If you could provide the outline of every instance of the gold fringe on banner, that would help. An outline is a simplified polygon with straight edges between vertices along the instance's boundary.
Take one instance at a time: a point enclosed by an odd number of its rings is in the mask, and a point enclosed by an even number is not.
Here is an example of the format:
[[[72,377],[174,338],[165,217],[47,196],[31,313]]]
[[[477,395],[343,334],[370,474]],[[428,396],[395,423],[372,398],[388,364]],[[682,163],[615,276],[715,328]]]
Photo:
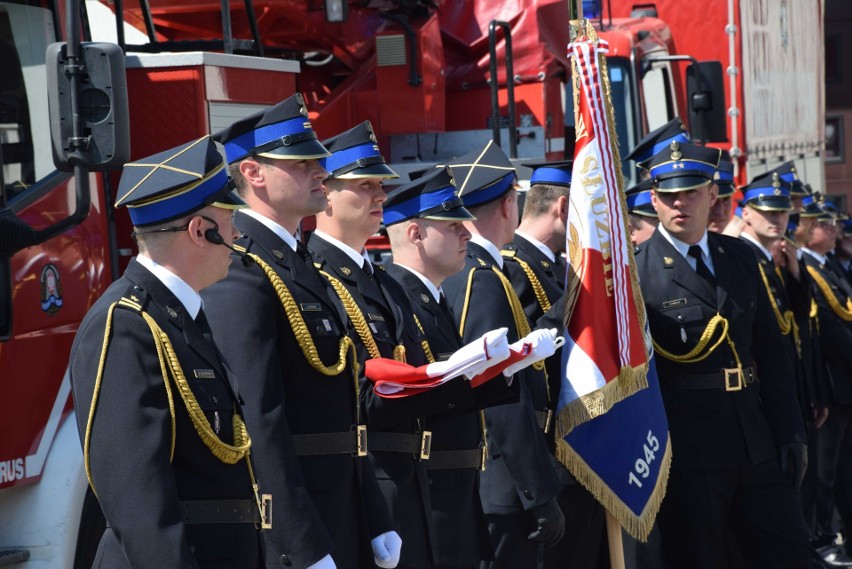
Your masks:
[[[661,460],[658,477],[653,491],[642,512],[637,516],[608,486],[567,442],[562,439],[557,439],[556,455],[559,461],[566,465],[575,477],[620,524],[631,536],[642,542],[646,542],[652,528],[661,504],[665,496],[671,460],[671,438],[667,436],[665,451]]]

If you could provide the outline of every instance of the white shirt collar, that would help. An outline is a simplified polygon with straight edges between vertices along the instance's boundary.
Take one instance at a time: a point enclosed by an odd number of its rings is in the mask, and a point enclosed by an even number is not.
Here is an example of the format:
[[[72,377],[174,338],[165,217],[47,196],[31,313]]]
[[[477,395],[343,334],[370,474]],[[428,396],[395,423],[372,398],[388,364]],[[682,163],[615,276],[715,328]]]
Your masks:
[[[314,235],[320,237],[336,247],[346,254],[357,265],[362,268],[365,266],[364,263],[371,263],[367,255],[366,249],[362,249],[360,253],[356,251],[348,245],[318,229],[314,231]]]
[[[551,262],[555,262],[556,260],[554,252],[547,246],[541,242],[533,238],[520,230],[516,230],[515,234],[521,237],[529,242],[542,252]]]
[[[823,254],[818,253],[805,247],[800,248],[804,253],[808,254],[817,260],[820,264],[824,265],[827,261],[827,256]]]
[[[502,271],[503,267],[503,259],[498,248],[491,242],[480,235],[474,233],[471,238],[471,242],[476,244],[485,249],[493,258],[495,263]]]
[[[276,234],[280,238],[295,252],[297,249],[297,242],[294,236],[287,231],[283,226],[269,218],[251,209],[243,209],[242,213],[256,220]]]
[[[202,307],[202,301],[201,297],[192,287],[179,277],[169,270],[143,254],[139,254],[136,258],[139,263],[147,269],[167,287],[179,300],[192,318],[195,319]]]
[[[658,229],[663,236],[687,261],[694,270],[696,266],[696,260],[692,257],[688,255],[690,245],[676,238],[669,233],[667,231],[662,224],[658,224]],[[702,251],[702,259],[710,271],[715,275],[715,272],[712,258],[710,255],[707,230],[705,230],[700,240],[696,243]]]
[[[768,260],[772,260],[772,256],[769,250],[768,250],[755,238],[749,234],[745,232],[741,233],[742,238],[749,241],[758,247],[763,253]]]
[[[410,267],[403,265],[399,263],[394,263],[398,266],[403,268],[407,270],[419,278],[423,283],[432,295],[436,302],[440,302],[440,297],[443,293],[442,289],[438,285],[438,287],[422,274]]]

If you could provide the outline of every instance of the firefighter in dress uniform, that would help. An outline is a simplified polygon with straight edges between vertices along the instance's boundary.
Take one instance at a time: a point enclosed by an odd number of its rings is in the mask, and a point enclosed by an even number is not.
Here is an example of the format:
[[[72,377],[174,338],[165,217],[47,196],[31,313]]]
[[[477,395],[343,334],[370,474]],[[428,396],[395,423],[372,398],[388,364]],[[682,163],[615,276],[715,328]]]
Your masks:
[[[544,432],[550,429],[551,410],[543,365],[529,367],[513,377],[520,395],[517,402],[484,409],[489,454],[480,489],[480,495],[496,556],[496,561],[482,563],[482,567],[502,568],[535,567],[541,544],[552,546],[563,536],[565,519],[556,500],[563,486],[556,474],[553,454],[548,449]],[[477,219],[465,223],[473,235],[468,243],[464,269],[444,282],[443,286],[463,343],[471,342],[493,328],[507,327],[510,343],[526,335],[532,327],[504,270],[505,264],[499,248],[511,240],[518,223],[518,211],[515,168],[491,140],[485,147],[450,162],[449,166],[464,204]]]
[[[829,255],[836,245],[837,231],[837,214],[823,203],[821,213],[815,218],[806,247],[802,248],[806,269],[811,279],[817,310],[820,344],[833,391],[833,396],[826,424],[818,436],[818,473],[816,515],[817,532],[828,538],[822,543],[828,547],[819,551],[835,562],[836,552],[830,550],[836,535],[833,520],[836,509],[847,531],[852,525],[852,467],[850,451],[852,447],[852,355],[849,348],[852,343],[852,285],[843,277],[841,268]],[[848,550],[842,558],[847,561]]]
[[[323,142],[332,155],[322,161],[329,177],[323,182],[328,198],[328,207],[317,215],[317,229],[310,237],[309,248],[319,269],[342,302],[352,326],[360,365],[370,358],[391,358],[416,366],[426,364],[426,357],[422,343],[423,337],[412,316],[413,312],[405,290],[382,269],[373,265],[366,254],[365,243],[379,230],[386,196],[381,181],[396,176],[385,163],[368,121]],[[431,452],[431,434],[426,424],[429,417],[473,405],[473,394],[468,380],[457,378],[417,396],[393,399],[382,398],[374,390],[370,381],[363,376],[360,381],[361,403],[369,434],[369,450],[379,484],[404,544],[398,566],[418,569],[435,566],[437,557],[426,468]]]
[[[277,489],[257,477],[255,447],[246,426],[239,385],[220,357],[211,338],[198,291],[225,277],[228,270],[229,245],[238,235],[232,223],[233,209],[246,206],[233,191],[222,158],[210,136],[126,165],[118,190],[117,207],[128,206],[140,252],[119,280],[111,285],[83,319],[72,347],[69,367],[87,476],[109,525],[101,540],[93,566],[107,568],[281,568],[287,564],[289,550],[277,550],[269,537],[287,529],[274,523],[271,491],[279,508]],[[309,517],[298,521],[309,525]]]
[[[424,334],[424,350],[429,361],[443,361],[463,346],[441,287],[443,280],[462,269],[470,233],[462,222],[474,218],[463,206],[448,170],[442,167],[423,177],[389,192],[384,208],[384,219],[392,249],[394,262],[387,267],[387,272],[404,287],[414,311],[413,317]],[[483,559],[493,559],[493,552],[479,496],[479,473],[484,466],[487,449],[485,445],[484,420],[478,409],[516,397],[515,391],[506,382],[495,379],[474,389],[474,406],[454,409],[452,413],[429,419],[427,424],[432,433],[432,452],[426,464],[437,546],[437,568],[474,569]]]
[[[651,202],[652,179],[645,179],[625,191],[626,202],[628,214],[628,221],[631,240],[634,247],[643,243],[652,236],[659,222],[656,211]]]
[[[809,568],[808,536],[794,483],[804,474],[806,455],[804,427],[796,400],[794,370],[778,327],[766,325],[775,320],[750,247],[741,241],[707,231],[707,217],[717,193],[712,181],[718,166],[720,150],[671,141],[668,147],[655,154],[648,165],[654,186],[652,200],[661,222],[653,236],[637,249],[636,262],[657,358],[657,367],[672,440],[672,468],[659,519],[663,552],[672,567],[703,567],[717,569],[736,565],[741,557],[747,567]]]
[[[367,456],[367,434],[358,403],[358,365],[352,340],[346,334],[346,315],[328,283],[315,268],[308,252],[295,236],[303,218],[324,209],[327,201],[321,187],[326,172],[317,159],[329,156],[311,128],[302,97],[298,94],[241,120],[215,136],[223,143],[238,191],[251,207],[238,213],[234,223],[243,235],[236,243],[241,252],[233,255],[229,277],[206,290],[203,296],[210,305],[209,320],[233,371],[243,379],[245,398],[263,419],[255,430],[268,432],[278,452],[299,455],[291,471],[272,471],[265,477],[279,477],[287,484],[306,487],[333,545],[332,555],[318,562],[325,534],[304,535],[305,561],[315,567],[355,568],[373,559],[389,563],[399,551],[386,545],[399,542]],[[289,512],[279,510],[279,516],[285,520]]]

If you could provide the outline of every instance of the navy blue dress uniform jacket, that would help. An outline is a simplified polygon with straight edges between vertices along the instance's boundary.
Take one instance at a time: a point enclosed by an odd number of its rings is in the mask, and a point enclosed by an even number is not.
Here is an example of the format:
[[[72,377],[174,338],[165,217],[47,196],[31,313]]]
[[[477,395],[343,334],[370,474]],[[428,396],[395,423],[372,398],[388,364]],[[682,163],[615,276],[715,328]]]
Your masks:
[[[546,410],[547,388],[543,372],[528,367],[513,377],[520,395],[518,402],[485,408],[489,456],[482,476],[480,494],[485,514],[517,514],[543,504],[560,493],[561,484],[554,472],[553,459],[534,412]],[[476,244],[468,242],[464,269],[444,282],[442,286],[462,337],[464,344],[474,340],[487,332],[502,327],[508,327],[508,340],[513,342],[521,338],[503,283],[492,267],[499,269],[488,252]],[[462,328],[462,316],[465,320]]]
[[[267,548],[264,562],[264,538],[253,523],[185,525],[181,501],[212,500],[255,500],[245,458],[229,465],[216,458],[199,437],[173,381],[169,380],[174,404],[174,431],[161,365],[149,326],[137,311],[116,307],[111,324],[110,343],[104,365],[96,412],[91,430],[90,459],[93,487],[109,526],[101,540],[94,566],[107,569],[128,568],[284,568],[273,546]],[[237,384],[222,364],[214,345],[203,334],[181,303],[161,281],[134,259],[130,263],[123,277],[111,285],[84,318],[73,343],[69,365],[81,441],[84,441],[103,343],[109,306],[125,297],[139,304],[167,334],[187,381],[206,418],[224,443],[233,444],[232,416],[239,405]],[[275,492],[268,486],[262,486],[261,492]],[[173,435],[174,455],[170,459]]]
[[[766,257],[762,250],[753,242],[743,238],[742,241],[751,247],[761,268],[769,286],[768,293],[782,315],[788,311],[792,312],[797,323],[799,336],[799,346],[798,351],[792,329],[785,337],[788,345],[788,353],[795,366],[797,383],[797,393],[804,419],[810,418],[812,406],[825,405],[827,401],[826,385],[827,378],[825,373],[820,373],[814,363],[813,344],[809,327],[809,318],[811,297],[810,288],[810,278],[805,268],[801,266],[800,281],[795,281],[786,269],[776,266],[774,262]]]
[[[844,404],[852,403],[852,342],[852,322],[844,320],[833,311],[829,303],[829,298],[817,285],[814,277],[813,292],[818,308],[819,338],[824,359],[833,389],[834,402]],[[805,253],[803,257],[806,267],[816,271],[828,285],[831,296],[843,309],[847,308],[848,301],[852,296],[852,286],[828,265],[831,262],[824,264],[811,255]]]
[[[207,314],[221,350],[237,376],[243,378],[243,394],[248,408],[256,410],[258,425],[248,425],[258,441],[261,435],[276,447],[274,452],[284,455],[292,468],[286,472],[265,472],[262,457],[257,460],[264,478],[274,477],[289,485],[293,494],[300,497],[306,488],[334,547],[328,546],[324,529],[311,534],[311,526],[301,527],[298,511],[290,512],[282,501],[277,511],[282,526],[299,538],[304,562],[315,562],[330,550],[339,569],[357,567],[359,556],[372,557],[370,539],[393,528],[369,461],[349,454],[299,456],[297,461],[289,435],[350,432],[357,424],[358,402],[350,359],[342,373],[335,376],[324,375],[310,365],[297,341],[280,299],[267,276],[256,262],[244,267],[239,256],[233,255],[228,278],[203,291]],[[326,366],[338,361],[340,339],[345,333],[345,316],[328,284],[315,269],[307,253],[303,258],[272,231],[250,216],[237,212],[234,223],[244,236],[236,242],[250,253],[258,255],[282,280],[295,301],[295,308],[304,320],[320,359]],[[310,511],[309,504],[302,504],[303,509]]]
[[[493,552],[479,496],[480,477],[479,470],[473,468],[432,470],[426,464],[437,545],[437,564],[444,566],[473,566],[486,559],[493,559]],[[480,449],[483,443],[480,417],[478,409],[494,402],[513,397],[513,390],[499,377],[473,390],[475,406],[456,409],[451,413],[427,420],[426,425],[433,435],[432,452]],[[440,306],[429,290],[415,274],[399,265],[391,264],[387,272],[402,285],[409,297],[413,311],[424,329],[426,340],[436,361],[443,361],[462,346],[451,313]]]
[[[371,277],[345,253],[318,235],[312,235],[309,248],[321,270],[338,280],[352,296],[369,327],[381,357],[393,359],[395,345],[404,345],[407,363],[416,366],[426,364],[426,359],[421,342],[422,337],[412,317],[412,310],[405,292],[396,281],[378,267]],[[379,484],[396,524],[396,529],[403,541],[400,566],[421,568],[435,565],[437,556],[434,531],[431,519],[431,506],[425,465],[417,456],[400,452],[376,451],[371,449],[370,454]],[[362,410],[367,414],[368,434],[375,431],[414,434],[423,430],[427,418],[472,405],[472,393],[468,383],[459,378],[419,396],[391,399],[385,399],[376,394],[370,381],[363,376],[360,381]],[[370,357],[362,342],[357,341],[361,365]],[[352,337],[358,339],[357,334],[352,331]]]
[[[722,388],[697,390],[677,389],[676,381],[690,381],[689,376],[720,373],[722,369],[737,366],[729,345],[724,340],[704,361],[693,363],[677,363],[657,354],[656,363],[672,438],[673,470],[723,470],[771,460],[776,454],[776,445],[805,441],[803,422],[796,402],[794,368],[788,355],[789,349],[780,333],[758,274],[753,252],[738,239],[708,232],[708,243],[715,272],[715,290],[692,269],[683,257],[659,231],[636,249],[636,263],[653,339],[662,348],[676,355],[686,354],[696,346],[710,319],[718,313],[729,321],[728,332],[735,345],[743,367],[755,364],[759,381],[739,391],[726,391]]]

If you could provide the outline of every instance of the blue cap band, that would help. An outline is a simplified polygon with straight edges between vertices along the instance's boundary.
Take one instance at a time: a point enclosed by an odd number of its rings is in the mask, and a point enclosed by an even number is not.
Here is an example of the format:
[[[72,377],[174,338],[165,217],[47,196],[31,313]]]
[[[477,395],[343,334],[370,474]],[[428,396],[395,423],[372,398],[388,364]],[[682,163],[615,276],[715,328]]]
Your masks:
[[[534,170],[529,181],[531,185],[538,183],[547,184],[563,184],[570,185],[572,178],[571,173],[559,168],[541,167]]]
[[[461,196],[465,207],[472,207],[489,202],[499,197],[509,189],[513,184],[517,174],[513,171],[508,174],[493,184],[483,189],[472,192]]]
[[[667,162],[651,168],[650,172],[651,176],[655,178],[661,175],[675,172],[687,175],[697,172],[705,173],[709,181],[713,178],[717,170],[715,166],[702,162],[685,159],[685,160]]]
[[[430,192],[426,194],[420,194],[408,200],[384,209],[383,216],[383,221],[385,225],[389,225],[412,218],[417,217],[420,213],[457,199],[456,190],[455,186],[448,186],[439,190]]]
[[[651,191],[643,191],[637,193],[626,196],[626,202],[628,210],[632,210],[642,206],[651,204]]]
[[[813,195],[809,194],[802,199],[802,205],[805,206],[815,204],[815,199]]]
[[[228,163],[232,163],[245,158],[256,148],[275,140],[290,135],[312,132],[311,125],[308,119],[302,115],[298,117],[252,130],[224,143]]]
[[[660,141],[659,141],[651,148],[639,155],[633,156],[632,159],[637,162],[643,162],[651,158],[661,151],[669,147],[672,142],[689,143],[689,138],[687,134],[683,132],[681,132],[671,137]]]
[[[777,188],[782,193],[778,194],[775,193],[776,189],[771,186],[764,186],[766,187],[750,188],[744,192],[743,203],[747,203],[753,200],[763,198],[790,199],[790,192],[785,188]]]
[[[135,226],[141,226],[155,224],[167,219],[173,219],[197,210],[202,206],[209,197],[222,189],[228,182],[227,170],[223,167],[213,176],[181,194],[170,197],[164,197],[151,203],[137,206],[127,205],[131,220]]]
[[[371,142],[369,143],[360,145],[334,152],[331,156],[320,159],[321,165],[330,173],[349,165],[357,162],[358,160],[377,156],[381,156],[376,143]]]

